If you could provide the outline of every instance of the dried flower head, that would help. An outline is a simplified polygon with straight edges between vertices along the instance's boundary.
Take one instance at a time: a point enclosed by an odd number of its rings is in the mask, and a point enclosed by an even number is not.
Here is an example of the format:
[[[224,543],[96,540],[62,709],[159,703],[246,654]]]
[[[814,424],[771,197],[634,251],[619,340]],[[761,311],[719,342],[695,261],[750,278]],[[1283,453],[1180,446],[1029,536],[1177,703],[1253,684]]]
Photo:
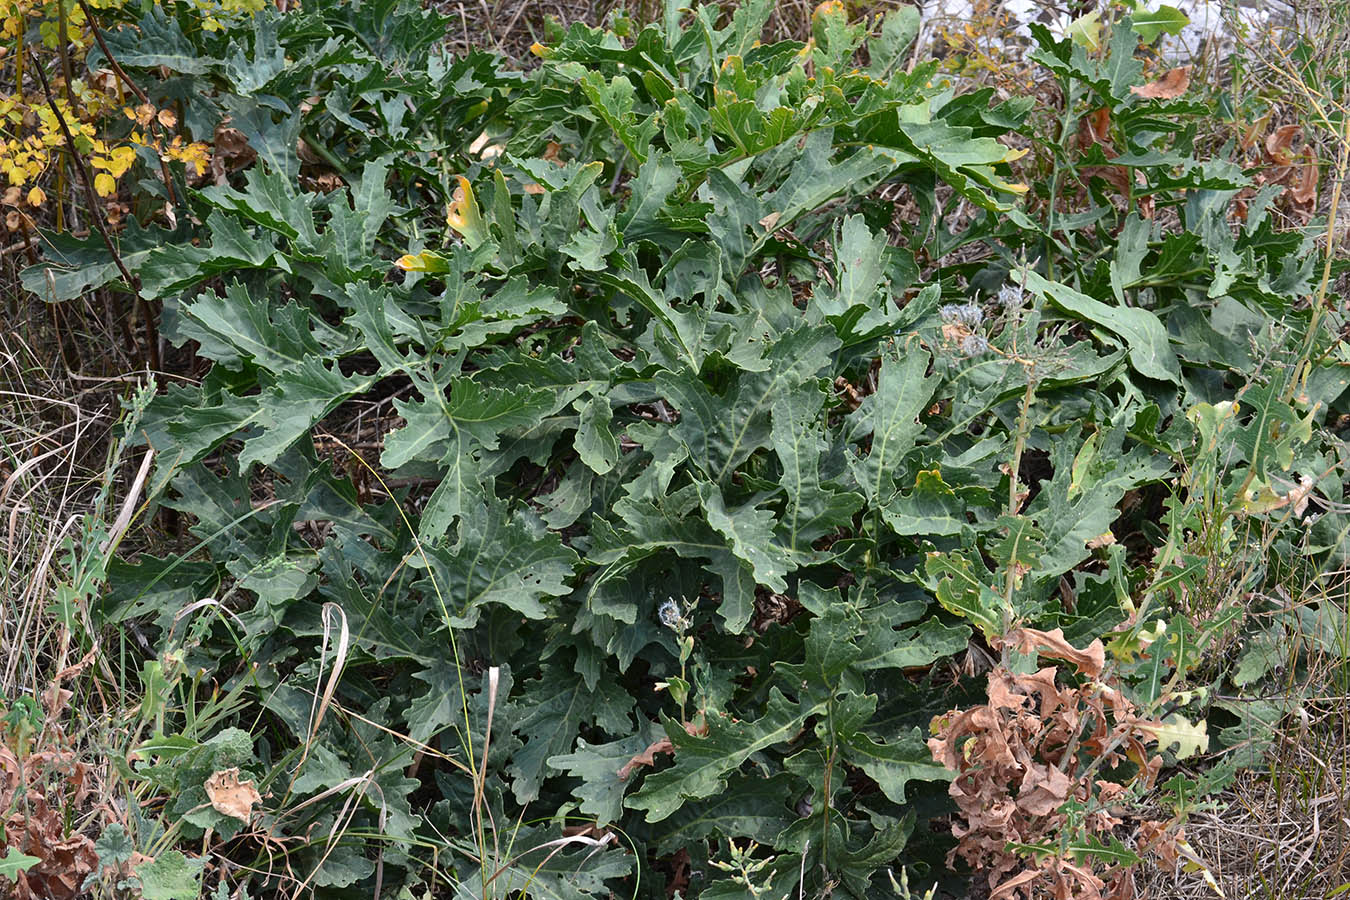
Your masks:
[[[968,329],[973,330],[981,325],[983,321],[983,312],[979,306],[973,303],[964,304],[949,304],[942,306],[939,310],[939,314],[942,320],[947,323],[962,325]]]
[[[668,598],[658,607],[658,617],[665,626],[677,631],[682,631],[685,624],[678,605],[673,598]]]
[[[989,351],[990,347],[988,340],[982,335],[978,334],[970,334],[963,338],[960,343],[960,349],[961,353],[967,356],[972,357],[980,356]]]
[[[1017,284],[1005,284],[999,291],[997,297],[997,302],[1005,309],[1019,306],[1023,303],[1024,291],[1022,286]]]

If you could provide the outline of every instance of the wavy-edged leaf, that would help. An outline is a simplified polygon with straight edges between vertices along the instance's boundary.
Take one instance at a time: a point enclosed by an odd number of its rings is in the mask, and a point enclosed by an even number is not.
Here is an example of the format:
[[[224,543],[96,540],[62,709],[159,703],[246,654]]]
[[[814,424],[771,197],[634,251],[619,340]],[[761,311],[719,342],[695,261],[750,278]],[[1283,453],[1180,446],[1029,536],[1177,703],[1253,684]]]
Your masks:
[[[669,769],[647,776],[641,790],[625,802],[627,806],[645,811],[647,821],[654,823],[669,817],[687,801],[707,798],[725,789],[728,777],[752,754],[789,740],[799,731],[805,718],[805,711],[786,699],[777,688],[772,688],[762,717],[751,721],[737,721],[729,713],[709,712],[707,716],[708,734],[700,737],[688,734],[680,723],[666,721],[666,732],[674,747],[675,764]]]

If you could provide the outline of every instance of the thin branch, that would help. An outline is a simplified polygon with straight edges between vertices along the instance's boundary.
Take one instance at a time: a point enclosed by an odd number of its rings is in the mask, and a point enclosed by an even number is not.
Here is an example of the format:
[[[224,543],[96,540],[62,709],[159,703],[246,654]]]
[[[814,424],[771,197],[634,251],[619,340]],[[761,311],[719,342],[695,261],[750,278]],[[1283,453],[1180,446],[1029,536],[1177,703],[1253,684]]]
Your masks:
[[[87,5],[86,0],[77,0],[98,46],[119,80],[144,104],[149,103],[148,95],[130,79],[111,52],[105,42],[92,12]],[[160,159],[161,171],[168,197],[168,202],[171,207],[176,206],[173,183],[166,161],[161,154]],[[160,138],[153,118],[150,127],[156,138]]]
[[[157,372],[160,368],[158,337],[148,305],[139,295],[139,281],[129,272],[108,231],[104,219],[102,207],[82,156],[76,147],[73,136],[52,94],[49,82],[38,60],[34,58],[30,61],[42,85],[48,104],[54,115],[65,139],[68,150],[84,188],[87,201],[90,206],[91,218],[121,275],[126,283],[137,296],[137,302],[144,319],[150,366]]]

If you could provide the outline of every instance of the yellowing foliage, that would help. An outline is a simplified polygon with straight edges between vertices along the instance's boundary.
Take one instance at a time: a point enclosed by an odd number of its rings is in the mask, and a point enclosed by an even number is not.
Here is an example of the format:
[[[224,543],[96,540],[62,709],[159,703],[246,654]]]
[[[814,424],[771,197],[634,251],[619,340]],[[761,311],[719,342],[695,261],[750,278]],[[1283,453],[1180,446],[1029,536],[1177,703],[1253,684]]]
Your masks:
[[[158,109],[151,103],[128,105],[128,89],[112,71],[82,73],[79,65],[96,40],[81,6],[67,3],[62,11],[55,0],[0,0],[0,37],[10,43],[17,57],[10,91],[0,94],[0,189],[23,189],[5,193],[5,206],[39,208],[47,201],[51,181],[68,184],[72,173],[58,174],[67,140],[61,124],[68,129],[76,151],[84,157],[93,175],[95,192],[108,199],[116,195],[119,182],[138,160],[137,146],[149,148],[163,161],[182,162],[199,177],[205,173],[211,154],[207,144],[170,133],[178,126],[178,115],[173,109]],[[258,10],[265,0],[191,0],[206,15],[204,21],[219,26],[221,16]],[[24,47],[24,37],[37,19],[44,50],[36,56],[51,78],[51,98],[32,79],[33,49]],[[74,70],[83,74],[66,84],[55,56],[62,13]],[[140,127],[125,135],[113,125],[119,112]],[[122,7],[126,0],[86,0],[93,10]],[[22,219],[9,217],[12,228]]]

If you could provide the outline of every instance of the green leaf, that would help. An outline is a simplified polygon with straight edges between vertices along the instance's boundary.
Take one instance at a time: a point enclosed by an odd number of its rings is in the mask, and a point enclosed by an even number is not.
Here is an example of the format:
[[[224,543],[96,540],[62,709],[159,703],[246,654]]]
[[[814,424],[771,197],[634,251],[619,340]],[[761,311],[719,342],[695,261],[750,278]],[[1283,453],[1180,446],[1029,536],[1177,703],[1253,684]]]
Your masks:
[[[585,464],[597,474],[604,475],[613,469],[619,459],[619,444],[612,431],[610,423],[611,414],[606,401],[591,399],[581,405],[575,444],[578,455]]]
[[[580,81],[581,88],[590,102],[592,110],[613,130],[628,151],[640,163],[646,162],[653,138],[659,126],[656,118],[635,114],[636,91],[631,80],[625,75],[618,75],[607,81],[599,72],[589,71]]]
[[[637,175],[631,184],[630,201],[617,218],[617,227],[622,232],[625,243],[631,243],[665,229],[657,218],[679,183],[680,171],[669,155],[653,148],[649,155],[639,168]]]
[[[1131,27],[1137,32],[1144,43],[1151,44],[1162,34],[1179,35],[1191,20],[1187,15],[1175,7],[1163,4],[1153,11],[1135,10],[1130,17]]]
[[[896,349],[884,355],[875,392],[867,396],[857,410],[850,415],[849,440],[856,442],[870,436],[870,447],[865,456],[849,458],[849,467],[868,500],[879,506],[885,506],[897,492],[895,477],[898,465],[924,431],[918,418],[928,405],[939,379],[925,375],[930,358],[927,352],[914,349],[901,355]]]
[[[722,482],[755,451],[768,446],[771,432],[770,413],[791,390],[811,378],[830,362],[831,354],[841,345],[829,327],[803,327],[782,336],[763,356],[764,369],[737,374],[734,388],[723,398],[710,393],[702,381],[664,372],[653,379],[653,385],[667,397],[680,412],[681,418],[673,432],[688,449],[691,459],[716,482]]]
[[[1056,442],[1050,449],[1054,476],[1041,484],[1039,493],[1026,510],[1041,531],[1043,548],[1033,577],[1044,582],[1068,572],[1089,557],[1088,542],[1106,535],[1119,514],[1119,505],[1127,493],[1149,483],[1163,480],[1173,473],[1170,459],[1138,446],[1125,452],[1124,442],[1135,417],[1133,411],[1121,410],[1110,423],[1092,436],[1074,453],[1075,441]]]
[[[43,233],[44,253],[48,261],[24,268],[19,276],[23,287],[47,302],[72,300],[88,292],[120,279],[120,271],[108,252],[102,237],[96,234],[80,239],[67,234]],[[155,227],[142,228],[134,216],[128,218],[126,226],[113,237],[123,262],[134,275],[142,271],[147,259],[171,238],[171,232]]]
[[[883,509],[883,517],[893,530],[899,535],[930,535],[937,536],[957,534],[970,527],[965,516],[965,507],[953,489],[945,483],[938,469],[917,471],[913,489],[908,495],[894,497]]]
[[[450,548],[440,543],[427,551],[429,580],[421,586],[448,614],[446,627],[465,628],[474,626],[486,604],[499,604],[532,619],[544,619],[549,612],[543,603],[547,598],[563,596],[571,590],[566,583],[578,560],[576,553],[563,545],[557,535],[545,532],[542,523],[522,512],[508,516],[504,505],[490,496],[463,509],[457,543]]]
[[[918,727],[905,734],[893,736],[882,742],[864,732],[863,728],[875,714],[877,698],[871,694],[845,698],[829,722],[821,722],[816,726],[817,734],[823,738],[828,737],[832,728],[844,762],[860,768],[874,780],[888,799],[900,805],[907,804],[906,785],[911,781],[947,781],[952,773],[934,759]]]
[[[298,194],[294,186],[278,171],[254,167],[247,172],[245,189],[241,191],[227,185],[212,185],[202,190],[200,196],[210,204],[291,239],[299,249],[307,253],[318,253],[320,243],[313,212],[315,197],[311,194]]]
[[[833,287],[826,283],[817,284],[808,313],[814,318],[824,318],[835,326],[837,334],[846,346],[861,344],[894,332],[905,314],[895,306],[890,295],[889,283],[885,280],[887,237],[884,233],[872,234],[860,215],[846,217],[842,224],[839,241],[835,247],[836,274]]]
[[[645,722],[638,733],[622,739],[600,744],[592,744],[583,739],[578,739],[576,747],[571,753],[551,757],[545,762],[550,769],[567,772],[570,776],[580,779],[581,783],[575,790],[575,795],[582,801],[579,808],[582,813],[596,818],[597,825],[602,827],[619,820],[622,815],[624,792],[637,780],[634,774],[625,779],[620,777],[620,772],[631,760],[654,742],[656,729]]]
[[[1148,242],[1152,228],[1151,223],[1136,213],[1131,213],[1127,218],[1121,231],[1115,255],[1111,262],[1111,285],[1118,303],[1123,305],[1125,301],[1124,290],[1134,285],[1142,280],[1140,265],[1148,252]]]
[[[374,385],[377,379],[372,376],[343,376],[335,363],[327,363],[319,359],[309,358],[281,376],[256,398],[257,412],[255,419],[259,433],[246,441],[239,455],[239,463],[245,470],[255,462],[270,465],[316,424],[349,398],[359,395]]]
[[[1252,410],[1251,418],[1231,433],[1232,444],[1257,474],[1264,474],[1271,464],[1279,465],[1281,469],[1288,470],[1293,464],[1295,445],[1312,439],[1311,426],[1316,410],[1310,410],[1307,416],[1303,417],[1281,398],[1281,381],[1277,379],[1268,384],[1251,383],[1240,393],[1238,404],[1239,414]]]
[[[1132,365],[1143,376],[1180,384],[1180,366],[1169,344],[1166,329],[1154,313],[1141,308],[1112,307],[1057,282],[1049,281],[1033,271],[1026,271],[1024,283],[1028,288],[1044,296],[1057,306],[1081,319],[1105,329],[1123,340]]]
[[[726,789],[706,799],[686,801],[657,827],[659,852],[672,852],[705,838],[739,835],[764,844],[772,844],[777,836],[798,817],[788,806],[788,799],[794,792],[793,780],[784,774],[767,778],[754,775],[730,776]]]
[[[155,249],[146,256],[141,274],[141,294],[148,298],[164,297],[178,293],[204,279],[244,269],[290,268],[271,240],[255,238],[244,230],[237,219],[214,210],[207,218],[207,226],[211,231],[211,246],[169,245]]]
[[[769,210],[778,213],[774,228],[785,228],[803,214],[816,209],[831,199],[844,194],[863,194],[900,161],[896,155],[880,150],[861,150],[834,161],[833,135],[830,129],[819,129],[808,134],[788,177],[766,201]],[[755,243],[761,247],[767,237],[767,233]]]
[[[183,308],[183,319],[178,328],[178,335],[200,342],[203,354],[231,368],[237,368],[243,360],[249,360],[261,368],[277,373],[285,372],[316,356],[327,356],[328,352],[311,328],[312,314],[293,301],[275,309],[264,296],[254,299],[242,283],[233,280],[222,297],[205,291]]]
[[[231,126],[243,133],[261,161],[289,185],[293,185],[298,177],[300,164],[296,150],[302,124],[301,116],[297,113],[283,113],[279,119],[273,117],[273,108],[250,98],[226,95],[224,105],[231,118]]]
[[[503,432],[535,425],[551,403],[548,394],[541,391],[524,391],[512,392],[485,388],[466,378],[452,378],[448,385],[448,395],[440,386],[419,381],[423,394],[429,398],[417,403],[396,401],[395,408],[408,424],[387,436],[381,462],[388,468],[397,468],[415,459],[440,460],[448,449],[463,453],[467,449],[461,441],[489,450],[496,449]]]
[[[178,850],[165,850],[156,855],[152,861],[143,863],[136,867],[135,872],[141,883],[142,897],[146,900],[197,900],[201,890],[200,881],[203,863],[202,859],[189,859]]]
[[[654,823],[669,817],[688,800],[707,798],[725,789],[729,775],[754,753],[789,740],[801,727],[806,714],[774,688],[770,694],[764,715],[753,721],[736,721],[729,714],[710,711],[707,715],[708,735],[700,737],[688,734],[679,723],[667,720],[666,731],[674,746],[675,763],[671,768],[648,776],[641,790],[627,801],[627,806],[646,811],[646,821]]]
[[[105,33],[104,41],[117,62],[124,67],[153,69],[163,66],[173,71],[188,75],[204,75],[218,62],[204,54],[186,38],[177,20],[169,18],[162,7],[151,6],[135,27],[127,26]],[[90,66],[95,65],[96,59],[90,58]]]
[[[777,525],[777,532],[786,548],[800,554],[808,554],[815,540],[835,529],[847,525],[863,501],[859,495],[838,490],[824,483],[821,476],[822,457],[828,446],[822,434],[825,396],[815,384],[807,383],[797,387],[772,409],[771,442],[782,468],[780,483],[787,496],[787,505]]]
[[[634,863],[631,853],[625,852],[622,844],[597,847],[594,839],[584,835],[559,836],[559,827],[501,826],[499,831],[489,833],[486,839],[494,846],[511,847],[535,851],[518,853],[501,861],[497,866],[471,866],[455,884],[455,890],[469,896],[492,896],[492,890],[509,892],[508,896],[524,895],[541,900],[594,900],[608,895],[608,884],[631,874]],[[458,845],[465,852],[474,853],[474,843]]]
[[[111,823],[103,829],[94,845],[100,866],[118,866],[130,860],[134,852],[134,846],[124,827],[119,823]]]
[[[591,561],[608,567],[595,579],[596,586],[625,572],[639,561],[668,551],[681,557],[708,560],[707,568],[723,580],[723,601],[718,610],[730,632],[739,634],[752,615],[755,583],[751,565],[737,558],[728,546],[726,537],[711,528],[703,517],[693,515],[701,502],[696,484],[675,493],[652,499],[629,497],[618,499],[612,509],[622,520],[623,531],[618,530],[602,519],[593,524],[594,544],[587,558]]]
[[[886,11],[880,29],[867,43],[869,65],[866,73],[873,78],[884,79],[903,70],[905,59],[920,28],[920,14],[918,8],[911,6],[902,6]]]
[[[1094,10],[1079,16],[1070,22],[1066,30],[1066,35],[1075,45],[1080,46],[1093,53],[1097,52],[1100,48],[1102,26],[1100,13]]]
[[[698,335],[700,328],[694,314],[673,308],[662,292],[652,286],[644,270],[640,266],[629,250],[621,257],[622,263],[618,270],[602,270],[588,273],[588,277],[634,300],[664,326],[670,336],[678,343],[682,355],[695,370],[701,365],[701,351]]]
[[[614,678],[601,678],[592,689],[573,671],[564,671],[560,666],[547,666],[540,681],[526,684],[520,698],[516,703],[518,718],[513,730],[525,741],[524,746],[513,754],[509,769],[513,777],[512,792],[521,804],[537,799],[543,779],[549,770],[560,768],[564,763],[553,762],[571,751],[582,724],[595,724],[612,733],[628,733],[632,728],[629,711],[633,703]]]
[[[1003,615],[1007,605],[1004,600],[977,576],[971,562],[963,554],[931,552],[925,558],[925,577],[927,583],[943,607],[953,613],[969,619],[989,637],[1000,635],[1004,632]]]
[[[22,853],[12,847],[8,847],[4,856],[0,856],[0,877],[14,880],[16,875],[25,871],[42,860]]]
[[[714,484],[698,483],[699,495],[709,524],[729,541],[735,556],[749,564],[753,569],[756,582],[767,586],[775,592],[783,592],[788,588],[784,577],[793,567],[787,560],[783,551],[775,542],[773,532],[776,521],[772,511],[758,508],[752,502],[728,509],[721,492]]]
[[[967,649],[970,631],[966,625],[946,625],[932,617],[914,626],[907,624],[925,611],[925,604],[884,602],[861,610],[862,629],[855,639],[855,651],[849,663],[853,669],[863,672],[885,669],[907,669],[926,666],[939,659]]]

